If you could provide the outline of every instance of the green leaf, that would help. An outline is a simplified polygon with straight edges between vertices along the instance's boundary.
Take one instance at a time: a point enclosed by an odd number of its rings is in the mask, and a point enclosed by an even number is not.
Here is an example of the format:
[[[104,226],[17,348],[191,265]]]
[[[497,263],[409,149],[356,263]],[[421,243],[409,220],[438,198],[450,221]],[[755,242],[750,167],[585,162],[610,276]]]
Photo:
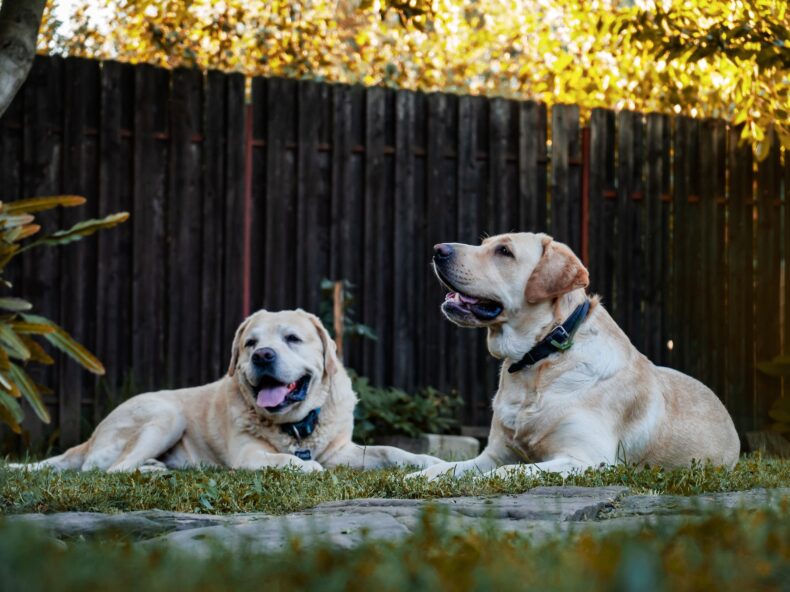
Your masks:
[[[51,333],[44,334],[44,338],[60,350],[65,353],[89,371],[95,374],[101,375],[105,374],[105,368],[99,360],[82,345],[72,338],[66,331],[56,324],[42,316],[26,314],[21,314],[22,318],[27,322],[39,325],[48,325],[54,329]]]
[[[4,323],[0,323],[0,344],[4,346],[10,356],[23,360],[28,360],[30,356],[30,352],[19,337],[13,330],[9,324],[2,322]]]
[[[24,418],[24,413],[19,403],[6,392],[0,391],[0,420],[7,424],[16,434],[21,434],[21,429],[20,423]]]
[[[20,253],[35,247],[44,245],[51,246],[66,244],[91,235],[100,230],[111,228],[126,221],[129,217],[128,212],[119,212],[100,219],[91,219],[79,222],[67,230],[61,230],[45,236],[22,247],[19,251]]]
[[[759,362],[757,365],[758,370],[770,376],[781,377],[790,376],[790,356],[784,355],[785,356],[779,355],[769,361]]]
[[[50,423],[51,419],[47,408],[40,396],[35,384],[26,372],[17,364],[11,363],[10,374],[23,396],[31,406],[38,417],[45,423]]]
[[[12,297],[0,297],[0,308],[7,310],[20,312],[32,309],[32,304],[20,298]]]
[[[3,211],[9,214],[30,213],[48,210],[59,206],[66,207],[71,207],[83,205],[86,201],[85,197],[74,195],[62,195],[58,196],[47,196],[24,199],[6,203],[3,204]]]

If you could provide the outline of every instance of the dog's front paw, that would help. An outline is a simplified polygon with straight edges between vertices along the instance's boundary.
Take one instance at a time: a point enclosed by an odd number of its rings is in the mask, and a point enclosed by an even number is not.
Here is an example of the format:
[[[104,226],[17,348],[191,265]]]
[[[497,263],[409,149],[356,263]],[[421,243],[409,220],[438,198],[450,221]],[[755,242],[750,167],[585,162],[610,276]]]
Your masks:
[[[319,472],[324,470],[322,465],[316,461],[311,460],[301,461],[293,466],[303,472],[309,473],[310,472]]]
[[[440,461],[440,462],[420,471],[406,475],[406,479],[412,479],[424,477],[431,481],[446,475],[454,477],[456,471],[457,463]]]

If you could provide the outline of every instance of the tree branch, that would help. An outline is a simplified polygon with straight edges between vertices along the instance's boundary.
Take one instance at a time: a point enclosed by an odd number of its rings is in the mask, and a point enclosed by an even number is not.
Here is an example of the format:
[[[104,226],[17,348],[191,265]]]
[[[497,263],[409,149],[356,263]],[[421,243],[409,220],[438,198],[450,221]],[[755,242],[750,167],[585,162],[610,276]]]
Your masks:
[[[35,56],[38,32],[47,0],[2,0],[0,7],[0,117],[4,113],[27,77]]]

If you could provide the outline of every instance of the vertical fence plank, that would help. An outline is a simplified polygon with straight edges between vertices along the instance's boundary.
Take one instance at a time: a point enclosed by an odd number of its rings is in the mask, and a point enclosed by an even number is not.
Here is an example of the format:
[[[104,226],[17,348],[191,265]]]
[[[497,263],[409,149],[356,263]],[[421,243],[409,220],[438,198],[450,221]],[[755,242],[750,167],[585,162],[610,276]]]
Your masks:
[[[702,191],[703,195],[703,207],[702,216],[706,223],[709,237],[705,244],[703,267],[707,270],[706,290],[704,316],[705,342],[708,355],[708,384],[727,405],[724,372],[728,324],[717,321],[726,318],[726,279],[727,275],[726,258],[725,222],[726,168],[726,124],[720,120],[710,120],[703,123],[704,128],[709,128],[710,145],[705,140],[701,144],[702,153],[709,151],[710,169],[710,177],[703,175]]]
[[[381,88],[369,88],[366,93],[365,158],[365,204],[364,208],[365,230],[363,289],[365,323],[375,328],[380,339],[376,347],[366,348],[364,369],[372,379],[380,384],[384,379],[385,356],[390,342],[390,336],[387,330],[386,307],[390,298],[384,283],[387,272],[381,267],[386,264],[381,243],[387,243],[387,236],[381,234],[383,219],[392,220],[387,211],[390,204],[386,203],[385,178],[385,161],[386,91]]]
[[[245,163],[245,80],[242,74],[231,74],[226,77],[224,161],[224,234],[225,238],[223,252],[223,305],[222,346],[226,352],[225,363],[230,359],[230,346],[235,332],[243,317],[244,241],[245,205],[244,201],[245,181],[244,169]],[[256,277],[257,268],[262,259],[253,252],[250,264],[253,270],[250,277]]]
[[[310,248],[298,248],[298,258],[296,270],[296,303],[309,311],[317,314],[320,297],[319,285],[322,278],[328,276],[329,242],[329,227],[323,222],[329,218],[330,206],[328,199],[322,193],[322,176],[318,149],[320,130],[324,122],[325,110],[329,91],[326,85],[322,85],[312,82],[300,82],[298,88],[298,163],[297,168],[298,228],[297,232],[299,237],[310,237]]]
[[[508,136],[510,124],[510,103],[504,99],[494,98],[489,102],[488,175],[489,186],[488,195],[488,214],[489,223],[487,229],[492,235],[515,231],[518,220],[516,196],[508,194]]]
[[[477,157],[477,108],[480,102],[474,97],[461,96],[458,101],[457,165],[458,203],[457,236],[459,242],[474,243],[478,241],[482,225],[482,212],[478,181],[480,173]],[[471,425],[481,425],[485,415],[484,405],[488,400],[481,374],[483,369],[477,361],[479,355],[485,355],[475,334],[451,328],[450,337],[456,342],[459,362],[457,366],[457,383],[465,403],[463,411],[464,422]]]
[[[204,382],[215,380],[225,371],[229,347],[222,342],[223,294],[223,279],[222,272],[224,233],[223,225],[225,216],[223,174],[224,146],[225,78],[219,71],[209,71],[203,81],[204,99],[201,124],[203,129],[202,168],[202,194],[197,198],[195,208],[199,202],[202,221],[201,237],[200,308],[201,327],[200,334],[200,358],[199,381]]]
[[[201,201],[203,177],[201,166],[203,128],[202,123],[202,73],[196,70],[177,69],[172,72],[169,101],[170,115],[170,159],[167,220],[168,252],[168,279],[167,296],[169,307],[166,351],[169,383],[176,388],[199,384],[201,369],[195,362],[194,344],[201,342],[201,281],[202,253],[195,252],[194,244],[202,234],[202,213]]]
[[[775,137],[769,156],[758,163],[757,180],[757,226],[755,239],[756,247],[755,318],[755,354],[757,362],[767,361],[780,354],[781,340],[780,314],[781,242],[781,157],[778,141]],[[755,393],[753,415],[756,429],[764,428],[768,420],[767,412],[774,400],[781,395],[781,380],[758,371],[755,378]]]
[[[783,203],[784,217],[784,250],[783,254],[784,266],[784,328],[783,351],[786,356],[790,356],[790,149],[785,148],[783,156],[784,158],[784,176],[783,189],[784,199]],[[790,378],[784,378],[783,395],[786,397],[790,396]]]
[[[428,173],[428,242],[426,252],[418,255],[417,271],[421,270],[423,260],[429,263],[434,243],[457,241],[456,219],[458,214],[457,141],[458,136],[457,123],[458,98],[448,95],[435,93],[428,96],[428,122],[427,145]],[[427,280],[424,318],[426,325],[426,349],[424,363],[429,366],[436,365],[435,360],[445,359],[435,370],[437,378],[436,387],[444,391],[460,388],[456,380],[457,356],[445,356],[442,352],[451,352],[456,346],[456,340],[451,331],[451,324],[441,315],[440,308],[445,291],[441,285],[433,276],[433,270],[426,264],[424,273],[429,276]]]
[[[547,117],[545,104],[528,101],[519,103],[519,146],[518,157],[519,179],[519,231],[548,232],[547,215],[547,160],[546,131]]]
[[[671,189],[670,183],[671,167],[670,155],[671,141],[671,122],[668,116],[650,113],[647,117],[647,172],[645,196],[649,231],[646,235],[647,265],[647,276],[644,293],[645,298],[644,322],[646,341],[646,355],[657,364],[665,364],[667,360],[666,344],[668,337],[667,330],[668,316],[669,256],[670,241]]]
[[[296,215],[295,194],[296,188],[294,146],[295,142],[296,80],[274,78],[267,81],[267,139],[266,244],[265,253],[278,253],[277,257],[268,257],[265,268],[266,281],[263,296],[264,307],[273,310],[293,307],[296,278],[296,249],[288,248],[296,234]]]
[[[618,131],[618,221],[617,227],[619,248],[617,252],[616,263],[617,270],[615,279],[618,307],[615,318],[628,335],[634,345],[641,351],[645,352],[644,333],[642,318],[642,304],[644,285],[646,280],[645,259],[643,244],[644,187],[643,176],[644,156],[643,152],[644,126],[641,114],[625,111],[618,113],[617,123]]]
[[[267,141],[268,134],[267,130],[269,115],[267,94],[268,78],[258,77],[252,80],[251,88],[252,94],[252,134],[253,138],[251,204],[249,204],[252,230],[250,238],[250,272],[249,283],[251,312],[265,306],[265,287],[267,283],[269,261],[265,255],[267,247],[267,210],[269,183],[268,153],[272,148]],[[245,118],[244,125],[251,125]],[[240,230],[240,225],[236,231]]]
[[[552,177],[551,210],[551,232],[554,238],[569,245],[574,252],[581,253],[581,148],[579,122],[579,107],[574,105],[555,105],[552,109],[552,144],[551,155]]]
[[[23,126],[22,188],[23,194],[16,197],[30,197],[60,193],[63,174],[63,83],[64,59],[36,57],[22,93],[24,101]],[[61,322],[59,285],[61,272],[60,253],[55,249],[42,249],[35,253],[28,253],[17,259],[16,264],[21,270],[21,280],[16,287],[16,294],[32,302],[37,312],[57,322]],[[64,357],[56,355],[57,367],[31,369],[31,375],[33,379],[55,390],[57,397],[64,391],[59,382],[58,368]],[[29,406],[23,404],[26,419],[22,426],[32,446],[40,446],[43,442],[44,428]],[[37,223],[42,225],[41,233],[47,233],[61,227],[61,211],[53,210],[37,216]],[[53,421],[58,422],[60,418],[56,401],[49,400]]]
[[[164,329],[167,310],[165,288],[166,260],[166,240],[165,229],[168,154],[166,138],[169,127],[167,104],[169,77],[168,71],[140,64],[135,71],[135,126],[133,240],[133,303],[132,320],[134,381],[137,387],[144,391],[163,386],[165,357]]]
[[[671,366],[687,373],[689,366],[689,350],[691,330],[688,325],[690,317],[690,275],[697,271],[690,267],[690,257],[688,252],[689,220],[689,200],[691,177],[697,171],[691,168],[691,161],[694,157],[692,146],[692,138],[696,123],[688,117],[677,117],[675,121],[676,130],[674,138],[674,159],[673,164],[674,176],[672,253],[672,316],[673,320],[671,337],[673,345],[670,355]]]
[[[728,399],[732,402],[730,410],[738,430],[741,434],[753,428],[752,412],[754,389],[754,360],[753,347],[754,339],[753,316],[753,200],[752,187],[753,179],[751,146],[739,146],[740,128],[731,128],[728,137],[728,216],[727,221],[728,243],[728,283],[727,316],[728,321],[727,376]],[[675,311],[677,322],[683,320]]]
[[[62,222],[67,228],[87,217],[92,217],[96,214],[98,141],[97,135],[99,104],[99,62],[73,58],[65,60],[64,111],[64,169],[69,173],[63,176],[62,189],[64,193],[84,195],[89,203],[78,210],[65,209],[62,214]],[[61,250],[61,273],[60,292],[61,318],[71,334],[90,350],[95,350],[96,247],[94,238],[83,240]],[[81,367],[68,360],[59,365],[60,445],[67,448],[80,442],[83,393],[93,390],[93,380],[88,379]],[[91,402],[93,397],[85,396],[86,402]],[[78,268],[87,273],[77,273]]]
[[[613,316],[617,314],[614,290],[614,274],[615,268],[617,208],[615,185],[615,114],[611,111],[600,109],[593,109],[590,121],[590,137],[589,222],[588,234],[589,238],[589,254],[590,290],[601,295],[603,303]]]
[[[416,257],[413,232],[417,223],[417,215],[414,199],[414,151],[415,95],[410,91],[397,91],[395,97],[395,209],[392,221],[394,226],[394,277],[404,278],[412,274],[415,268]],[[411,390],[414,386],[414,352],[415,344],[408,327],[416,316],[414,292],[414,286],[410,282],[400,281],[391,283],[390,288],[393,292],[393,335],[393,374],[395,381]]]
[[[134,219],[98,236],[98,267],[96,292],[97,342],[96,353],[104,363],[107,373],[104,378],[104,388],[97,389],[92,422],[96,423],[103,417],[110,406],[119,403],[125,377],[131,370],[131,342],[128,328],[131,324],[131,286],[128,279],[132,275],[131,242]],[[98,173],[99,193],[97,202],[98,214],[104,216],[115,212],[132,210],[132,140],[133,108],[132,104],[134,73],[133,66],[114,62],[104,62],[100,75],[99,138],[99,169]]]

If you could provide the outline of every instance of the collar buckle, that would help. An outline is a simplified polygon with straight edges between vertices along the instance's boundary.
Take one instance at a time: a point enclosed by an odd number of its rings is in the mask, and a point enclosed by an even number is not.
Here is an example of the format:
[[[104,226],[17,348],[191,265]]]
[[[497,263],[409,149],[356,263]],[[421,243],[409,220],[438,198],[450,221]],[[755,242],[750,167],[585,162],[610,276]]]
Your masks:
[[[549,337],[549,343],[559,350],[564,351],[568,350],[574,344],[571,336],[563,325],[558,325],[552,332]]]

